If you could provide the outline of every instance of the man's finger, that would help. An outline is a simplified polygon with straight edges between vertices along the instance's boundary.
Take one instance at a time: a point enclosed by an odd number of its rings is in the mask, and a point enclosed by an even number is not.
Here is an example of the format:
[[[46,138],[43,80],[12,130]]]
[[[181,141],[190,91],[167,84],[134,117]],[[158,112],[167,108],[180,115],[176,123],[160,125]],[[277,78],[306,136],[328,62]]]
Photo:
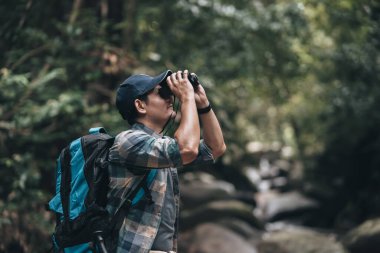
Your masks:
[[[188,69],[184,70],[184,79],[187,79],[188,75],[188,70],[186,70]]]
[[[172,73],[172,75],[170,75],[170,77],[173,82],[173,83],[177,82],[176,74],[178,73]]]
[[[182,71],[178,70],[180,71],[177,71],[177,77],[179,81],[182,81],[183,80],[182,75]]]

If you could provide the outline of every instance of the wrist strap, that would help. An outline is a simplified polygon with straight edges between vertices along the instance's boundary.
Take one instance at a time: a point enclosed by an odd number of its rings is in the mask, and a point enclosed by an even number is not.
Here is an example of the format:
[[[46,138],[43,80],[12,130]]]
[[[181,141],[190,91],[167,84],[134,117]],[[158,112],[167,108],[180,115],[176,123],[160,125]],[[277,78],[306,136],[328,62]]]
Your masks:
[[[203,108],[197,109],[198,114],[204,114],[209,112],[212,108],[211,109],[211,105],[209,102],[209,105],[207,107]]]

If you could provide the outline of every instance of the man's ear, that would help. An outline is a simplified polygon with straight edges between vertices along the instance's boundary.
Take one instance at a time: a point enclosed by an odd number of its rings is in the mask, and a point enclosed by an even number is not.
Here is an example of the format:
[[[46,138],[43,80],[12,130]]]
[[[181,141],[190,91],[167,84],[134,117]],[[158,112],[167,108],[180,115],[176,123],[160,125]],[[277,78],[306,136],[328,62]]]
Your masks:
[[[146,106],[145,102],[139,99],[136,99],[134,102],[135,107],[138,113],[143,114],[147,113],[146,112]]]

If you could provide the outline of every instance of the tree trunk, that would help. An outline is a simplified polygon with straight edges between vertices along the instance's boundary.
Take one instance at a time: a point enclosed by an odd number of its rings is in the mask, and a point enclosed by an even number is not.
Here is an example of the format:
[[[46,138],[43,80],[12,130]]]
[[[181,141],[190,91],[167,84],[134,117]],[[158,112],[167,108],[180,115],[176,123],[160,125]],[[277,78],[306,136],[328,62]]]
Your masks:
[[[72,25],[74,24],[76,20],[79,15],[80,9],[82,4],[82,0],[74,0],[72,8],[69,19],[69,24]]]
[[[123,48],[128,52],[131,52],[133,48],[133,44],[135,31],[136,21],[136,2],[135,0],[131,0],[125,5],[125,9],[126,19],[127,25],[123,35],[124,40],[124,44]]]

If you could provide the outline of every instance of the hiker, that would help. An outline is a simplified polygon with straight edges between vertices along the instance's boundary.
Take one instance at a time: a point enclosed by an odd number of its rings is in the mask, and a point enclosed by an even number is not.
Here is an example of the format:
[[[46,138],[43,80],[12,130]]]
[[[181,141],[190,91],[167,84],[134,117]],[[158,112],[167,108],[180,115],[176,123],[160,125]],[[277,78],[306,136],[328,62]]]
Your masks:
[[[122,117],[131,125],[132,128],[117,135],[109,154],[109,168],[110,178],[107,208],[112,214],[118,209],[123,198],[136,186],[143,175],[152,170],[158,171],[148,188],[151,199],[147,198],[142,200],[128,211],[118,234],[117,252],[176,252],[177,248],[178,221],[179,215],[179,190],[177,169],[187,165],[199,165],[212,162],[224,153],[226,148],[220,126],[216,116],[212,109],[204,89],[201,84],[195,87],[189,80],[190,75],[187,70],[174,72],[168,70],[155,77],[147,75],[134,75],[126,79],[117,90],[116,105]],[[174,138],[162,135],[163,130],[169,121],[174,119],[176,115],[174,108],[174,97],[179,100],[181,107],[181,116],[179,125],[174,134]],[[200,139],[200,121],[203,126],[203,139]]]

